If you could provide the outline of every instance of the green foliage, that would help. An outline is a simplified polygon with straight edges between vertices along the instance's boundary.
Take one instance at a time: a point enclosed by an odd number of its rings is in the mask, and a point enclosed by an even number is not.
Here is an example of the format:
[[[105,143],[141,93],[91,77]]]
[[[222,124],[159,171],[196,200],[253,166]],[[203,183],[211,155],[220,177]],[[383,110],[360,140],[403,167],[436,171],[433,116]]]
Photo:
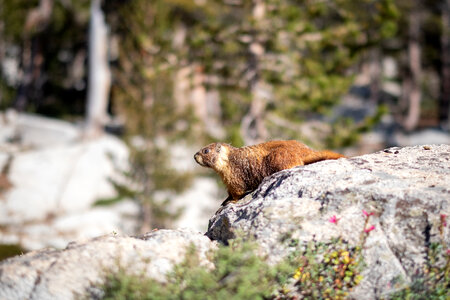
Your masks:
[[[362,263],[361,246],[352,247],[340,239],[335,239],[328,243],[318,242],[310,242],[302,253],[295,252],[290,255],[290,259],[294,264],[298,266],[293,276],[294,282],[292,290],[287,291],[289,295],[293,290],[309,298],[316,299],[322,299],[326,298],[335,299],[343,299],[361,280]]]
[[[13,256],[24,254],[26,251],[20,245],[14,244],[0,244],[0,261]]]
[[[104,299],[256,299],[295,299],[300,295],[308,298],[317,299],[329,298],[336,299],[343,299],[353,287],[360,283],[361,277],[360,272],[363,265],[361,251],[366,238],[362,238],[360,246],[353,247],[340,239],[335,239],[329,242],[322,242],[312,241],[306,244],[302,243],[286,235],[280,242],[292,250],[288,256],[275,266],[268,265],[264,257],[256,255],[256,246],[253,242],[245,241],[240,238],[230,241],[228,246],[221,245],[212,255],[213,269],[208,269],[201,265],[196,250],[192,247],[187,253],[184,261],[175,267],[172,273],[167,276],[167,282],[161,283],[154,280],[127,274],[124,269],[114,274],[109,275],[103,288],[105,294]]]
[[[332,130],[330,135],[326,139],[326,148],[337,148],[350,146],[358,141],[361,134],[369,131],[377,124],[378,124],[382,117],[388,113],[388,108],[384,105],[377,106],[377,110],[374,115],[366,117],[363,121],[358,123],[359,124],[354,124],[353,120],[349,118],[341,118],[337,120],[332,124],[331,128]]]
[[[24,21],[28,12],[39,4],[39,0],[6,0],[1,3],[0,9],[0,18],[9,26],[5,26],[4,30],[4,34],[7,40],[11,41],[20,42],[22,41],[22,35],[24,32]]]
[[[411,12],[418,9],[423,11],[422,41],[423,47],[423,68],[440,72],[442,64],[439,40],[443,29],[439,6],[441,1],[366,0],[362,1],[335,0],[321,1],[297,0],[263,0],[264,10],[262,17],[257,14],[258,1],[138,0],[131,1],[109,0],[103,1],[111,36],[120,41],[111,53],[120,55],[112,63],[114,74],[111,96],[114,112],[125,115],[128,131],[145,130],[134,117],[139,113],[150,114],[148,110],[141,107],[150,103],[166,103],[171,109],[159,112],[171,115],[174,107],[180,109],[180,103],[173,103],[173,84],[176,80],[176,72],[183,68],[195,68],[207,79],[202,84],[209,89],[219,91],[222,110],[219,122],[227,131],[226,141],[239,145],[243,144],[241,122],[248,113],[257,93],[256,83],[263,83],[269,91],[261,117],[272,114],[292,122],[297,122],[329,112],[351,85],[359,63],[367,61],[367,50],[378,49],[383,57],[386,52],[403,62],[408,38],[408,19]],[[12,85],[0,74],[0,110],[13,103],[18,89],[28,97],[27,110],[58,117],[72,118],[83,114],[86,88],[86,51],[90,1],[54,1],[49,22],[29,29],[24,28],[30,12],[38,7],[40,2],[36,0],[4,0],[0,5],[1,32],[0,40],[7,56],[14,56],[19,62],[20,73],[29,70],[33,77],[30,84],[25,82],[25,76]],[[334,139],[343,138],[342,146],[353,143],[365,125],[341,121],[336,125],[349,128],[331,133]],[[193,116],[196,108],[188,108],[182,113],[176,111],[175,117],[184,122],[183,126],[191,128],[195,123]],[[287,128],[273,128],[266,124],[270,138],[294,138]],[[426,95],[423,102],[434,111],[438,108],[430,103],[436,101],[438,95]],[[34,66],[25,64],[30,52],[36,59]],[[195,139],[208,139],[196,130]],[[157,115],[148,118],[157,122],[164,117]],[[186,138],[181,131],[170,136]],[[339,145],[336,141],[325,141],[330,145]],[[13,55],[8,52],[12,49],[18,54]],[[125,107],[136,106],[131,110]]]
[[[432,243],[429,248],[428,253],[428,258],[425,266],[422,272],[413,276],[411,285],[393,294],[389,295],[389,299],[393,299],[398,300],[402,299],[415,300],[423,299],[440,300],[446,300],[450,298],[450,254],[445,252],[443,244],[439,243]]]
[[[315,299],[324,298],[341,299],[355,286],[360,282],[361,278],[359,274],[362,264],[360,252],[360,247],[352,247],[339,239],[334,240],[328,243],[310,242],[305,246],[290,239],[290,243],[295,249],[287,258],[275,266],[271,266],[266,263],[265,259],[255,254],[255,244],[238,240],[232,240],[228,246],[220,246],[213,256],[214,269],[210,270],[201,265],[194,247],[188,252],[183,262],[175,267],[173,272],[167,276],[167,282],[163,283],[141,276],[129,275],[123,268],[117,273],[109,275],[103,288],[105,294],[103,299],[267,299],[271,298],[280,299],[295,299],[299,294]]]
[[[184,11],[183,16],[189,15],[189,21],[186,25],[189,33],[186,40],[186,46],[189,50],[188,62],[203,64],[206,74],[218,76],[219,80],[211,88],[221,88],[223,105],[225,109],[222,122],[226,123],[238,124],[249,109],[254,97],[254,81],[268,83],[273,93],[266,105],[265,113],[274,113],[295,122],[303,120],[313,112],[323,114],[339,101],[340,97],[347,91],[353,80],[349,73],[350,69],[361,60],[367,49],[393,36],[396,32],[396,23],[398,12],[393,1],[338,1],[317,2],[284,0],[282,1],[266,1],[265,6],[265,15],[261,18],[256,17],[254,12],[255,4],[249,1],[245,1],[228,4],[221,1],[209,1],[207,5],[198,4],[194,14],[190,15],[191,11]],[[229,139],[238,141],[235,126],[226,126],[230,129]],[[256,55],[253,49],[255,44],[261,47],[263,53]]]
[[[84,69],[84,63],[86,56],[87,27],[89,19],[89,0],[72,1],[65,3],[54,1],[48,18],[36,14],[40,1],[34,0],[5,0],[0,2],[0,19],[2,30],[0,30],[0,49],[1,55],[17,64],[19,76],[14,82],[7,81],[2,67],[0,73],[0,110],[14,103],[18,94],[25,96],[26,102],[24,110],[54,117],[71,119],[84,113],[86,80]],[[74,72],[75,68],[82,71]]]
[[[121,57],[115,72],[116,83],[113,89],[113,98],[119,110],[129,115],[130,102],[160,101],[170,106],[176,72],[183,68],[193,66],[206,77],[205,87],[220,92],[221,113],[219,122],[226,128],[226,140],[238,146],[243,144],[241,122],[249,110],[258,92],[254,87],[258,82],[268,86],[269,97],[264,105],[263,114],[274,114],[291,122],[300,122],[311,116],[311,113],[320,114],[328,112],[348,90],[353,81],[352,68],[363,59],[366,51],[396,34],[398,13],[395,3],[391,0],[346,1],[340,0],[321,2],[283,0],[264,2],[264,14],[261,18],[255,12],[257,4],[251,1],[224,2],[214,0],[206,3],[192,0],[150,1],[139,0],[130,2],[108,1],[105,7],[112,30],[120,36]],[[274,131],[266,124],[271,137],[283,138],[282,129]],[[352,136],[356,136],[362,131],[354,127],[367,126],[367,123],[354,125],[350,128]],[[357,139],[344,137],[347,145]],[[127,124],[142,130],[143,126]],[[186,114],[188,124],[193,124]],[[143,112],[137,109],[135,115]],[[196,131],[197,141],[200,134]],[[177,36],[181,38],[175,42]]]
[[[365,221],[361,233],[359,245],[355,246],[351,246],[341,238],[335,238],[328,242],[318,242],[314,240],[307,243],[305,247],[298,247],[299,243],[297,240],[291,239],[289,247],[297,247],[287,258],[288,264],[298,266],[293,276],[290,285],[284,286],[282,291],[288,296],[296,295],[300,294],[309,299],[344,299],[353,288],[360,283],[362,277],[360,274],[364,267],[362,253],[368,234],[375,228],[371,226],[366,229],[370,216],[374,214],[363,212],[365,216]],[[328,221],[332,223],[337,223],[339,219],[334,216]]]
[[[427,299],[438,300],[446,300],[450,299],[450,252],[445,241],[444,236],[447,225],[447,215],[441,213],[439,229],[440,241],[431,243],[428,247],[426,261],[422,271],[413,275],[411,284],[397,292],[389,295],[389,299],[393,299],[398,300],[402,299],[415,300],[423,300]]]
[[[214,254],[213,261],[215,266],[214,270],[208,270],[205,266],[201,266],[197,253],[193,248],[188,252],[183,263],[177,265],[172,273],[167,276],[169,282],[162,284],[154,280],[128,275],[123,271],[109,276],[103,289],[105,293],[104,299],[267,299],[277,289],[278,283],[277,269],[266,264],[263,259],[254,254],[254,246],[249,243],[244,243],[240,241],[232,241],[229,246],[221,246]]]
[[[6,110],[7,108],[11,107],[11,106],[16,95],[16,91],[8,85],[4,79],[5,78],[0,77],[0,111]]]

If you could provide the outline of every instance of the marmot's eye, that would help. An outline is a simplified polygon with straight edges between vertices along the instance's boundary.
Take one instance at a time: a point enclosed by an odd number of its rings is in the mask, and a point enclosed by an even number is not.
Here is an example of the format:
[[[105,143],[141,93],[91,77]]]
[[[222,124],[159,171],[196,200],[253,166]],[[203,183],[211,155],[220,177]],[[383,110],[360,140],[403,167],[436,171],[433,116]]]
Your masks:
[[[204,149],[203,152],[203,154],[208,154],[209,153],[209,149]]]

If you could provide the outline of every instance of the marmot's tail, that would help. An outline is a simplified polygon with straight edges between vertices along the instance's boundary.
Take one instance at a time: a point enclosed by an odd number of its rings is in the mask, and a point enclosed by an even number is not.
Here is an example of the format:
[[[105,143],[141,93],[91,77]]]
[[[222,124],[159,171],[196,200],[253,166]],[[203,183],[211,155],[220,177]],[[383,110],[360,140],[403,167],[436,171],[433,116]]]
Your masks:
[[[322,151],[320,151],[321,155],[325,158],[323,159],[335,159],[343,158],[347,157],[343,155],[332,151],[326,150]]]
[[[319,161],[326,160],[343,158],[347,157],[343,155],[332,151],[326,150],[322,150],[324,151],[316,151],[309,155],[303,159],[305,165],[308,164],[314,163]]]

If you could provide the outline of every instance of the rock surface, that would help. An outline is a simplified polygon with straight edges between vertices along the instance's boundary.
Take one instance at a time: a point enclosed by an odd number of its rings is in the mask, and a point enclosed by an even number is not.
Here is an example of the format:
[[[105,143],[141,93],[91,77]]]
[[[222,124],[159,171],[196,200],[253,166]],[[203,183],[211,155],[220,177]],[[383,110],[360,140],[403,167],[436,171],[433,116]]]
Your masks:
[[[129,201],[106,207],[92,207],[97,200],[117,197],[117,193],[109,179],[120,177],[120,171],[127,168],[129,151],[122,141],[108,134],[89,140],[82,139],[82,130],[71,123],[33,115],[18,114],[11,111],[0,115],[0,244],[18,244],[29,251],[47,247],[64,248],[69,241],[116,232],[128,234],[134,233],[137,226],[139,208],[136,203]]]
[[[426,129],[419,131],[408,134],[400,133],[402,132],[397,132],[393,137],[393,141],[396,145],[407,146],[411,146],[421,144],[450,144],[450,134],[444,130],[432,129]]]
[[[356,245],[364,228],[365,218],[361,211],[373,212],[368,225],[374,225],[375,229],[369,235],[364,246],[363,255],[367,267],[363,273],[364,279],[351,295],[356,299],[372,299],[379,298],[381,293],[392,292],[398,282],[408,282],[411,276],[422,266],[426,256],[426,245],[444,238],[444,242],[450,247],[450,235],[448,225],[441,236],[439,232],[440,214],[450,215],[450,145],[432,145],[400,148],[391,148],[377,153],[333,161],[325,161],[314,164],[282,171],[266,178],[257,190],[237,203],[228,205],[211,219],[207,234],[210,238],[224,242],[235,236],[235,232],[242,232],[255,238],[262,250],[274,262],[280,260],[290,250],[279,241],[287,236],[303,241],[328,241],[334,237],[342,237],[351,243]],[[335,215],[339,221],[335,224],[328,221]]]
[[[157,280],[164,280],[164,274],[171,270],[174,264],[179,263],[183,260],[186,250],[192,244],[196,246],[201,263],[207,267],[211,267],[207,257],[208,250],[215,248],[215,244],[202,234],[189,231],[177,230],[161,230],[152,232],[140,237],[104,236],[85,242],[72,242],[63,250],[44,250],[33,252],[6,260],[0,264],[0,299],[83,299],[87,295],[93,298],[101,297],[98,287],[102,284],[106,274],[116,270],[120,267],[126,268],[132,274],[139,275],[143,273]]]

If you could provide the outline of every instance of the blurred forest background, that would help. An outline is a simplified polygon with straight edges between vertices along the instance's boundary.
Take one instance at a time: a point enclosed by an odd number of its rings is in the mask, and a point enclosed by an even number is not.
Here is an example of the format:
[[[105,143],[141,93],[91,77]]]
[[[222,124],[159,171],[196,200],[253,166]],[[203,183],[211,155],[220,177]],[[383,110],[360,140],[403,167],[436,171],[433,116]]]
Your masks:
[[[447,135],[449,130],[450,72],[450,0],[222,0],[107,0],[1,0],[0,8],[0,111],[12,108],[19,112],[27,112],[84,124],[87,134],[93,136],[104,130],[120,136],[129,146],[131,168],[125,175],[140,188],[131,189],[129,184],[113,183],[124,197],[132,197],[142,204],[145,229],[163,227],[180,212],[166,210],[167,201],[156,201],[156,193],[166,190],[181,192],[190,186],[193,171],[179,171],[171,165],[171,149],[178,145],[191,157],[198,147],[213,141],[223,141],[239,146],[275,139],[298,139],[315,148],[333,148],[349,154],[357,154],[399,144],[395,134],[407,135],[428,128]]]

